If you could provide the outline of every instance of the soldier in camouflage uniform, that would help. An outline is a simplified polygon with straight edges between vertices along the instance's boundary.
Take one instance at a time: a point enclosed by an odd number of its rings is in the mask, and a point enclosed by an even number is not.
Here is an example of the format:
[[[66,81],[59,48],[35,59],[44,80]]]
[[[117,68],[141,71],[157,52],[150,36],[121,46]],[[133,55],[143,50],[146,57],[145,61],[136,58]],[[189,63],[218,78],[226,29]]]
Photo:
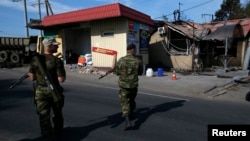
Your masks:
[[[65,81],[66,77],[66,73],[63,62],[58,58],[54,56],[53,57],[53,53],[56,53],[58,48],[59,43],[54,39],[44,39],[43,42],[42,42],[45,48],[45,51],[43,55],[38,55],[40,61],[37,61],[33,58],[31,61],[29,73],[29,78],[33,81],[37,80],[36,81],[35,98],[36,109],[39,116],[41,132],[43,136],[46,141],[54,141],[55,139],[54,134],[63,129],[63,117],[62,110],[64,103],[64,97],[62,93],[62,88],[59,83],[61,83]],[[59,92],[63,98],[58,102],[56,103],[54,102],[51,89],[47,86],[45,79],[42,73],[39,68],[38,62],[43,63],[43,64],[48,74],[50,75],[52,80],[56,87],[60,90]],[[53,111],[53,120],[54,130],[51,123],[51,121],[50,116],[51,108]]]
[[[138,88],[138,75],[142,75],[143,69],[141,60],[140,60],[135,56],[136,52],[136,46],[133,44],[129,44],[127,47],[127,55],[119,59],[114,68],[107,72],[107,73],[114,72],[119,76],[118,85],[120,87],[119,96],[121,104],[123,117],[125,118],[125,126],[124,130],[129,130],[132,126],[131,122],[130,122],[133,116],[133,111],[135,110],[136,106],[135,97],[136,99]]]

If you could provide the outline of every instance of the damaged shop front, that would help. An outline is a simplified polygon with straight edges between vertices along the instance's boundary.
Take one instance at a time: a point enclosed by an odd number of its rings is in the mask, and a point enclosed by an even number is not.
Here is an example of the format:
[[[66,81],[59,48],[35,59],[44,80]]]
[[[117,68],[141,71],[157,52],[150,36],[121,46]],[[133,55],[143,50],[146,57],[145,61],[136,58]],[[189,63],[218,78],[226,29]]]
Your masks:
[[[201,69],[201,71],[210,70],[217,66],[226,70],[227,68],[232,67],[240,69],[244,66],[246,66],[247,56],[246,50],[248,45],[249,31],[250,28],[249,19],[237,19],[239,20],[226,21],[222,21],[218,22],[201,24],[189,22],[180,21],[174,22],[162,22],[162,24],[158,26],[158,30],[155,31],[151,37],[150,41],[149,50],[149,58],[150,66],[157,68],[162,67],[168,69],[193,70],[197,69],[197,67]]]
[[[201,63],[199,56],[200,50],[200,45],[199,43],[200,39],[208,33],[208,30],[205,28],[203,28],[199,25],[194,23],[179,21],[175,23],[165,22],[155,31],[151,37],[149,48],[150,56],[149,55],[150,61],[150,65],[154,68],[159,68],[159,67],[167,69],[172,69],[185,70],[189,71],[194,69],[194,65]]]

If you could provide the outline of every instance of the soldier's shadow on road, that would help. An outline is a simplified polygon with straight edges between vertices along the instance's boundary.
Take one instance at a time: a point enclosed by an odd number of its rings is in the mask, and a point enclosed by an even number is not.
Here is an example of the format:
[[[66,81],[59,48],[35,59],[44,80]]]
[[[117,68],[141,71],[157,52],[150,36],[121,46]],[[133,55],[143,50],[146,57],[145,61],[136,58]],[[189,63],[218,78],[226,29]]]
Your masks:
[[[138,130],[143,123],[152,115],[157,114],[155,113],[160,113],[168,111],[172,109],[177,108],[183,106],[184,102],[187,102],[184,100],[177,100],[179,101],[168,102],[151,107],[141,108],[137,109],[135,112],[136,117],[135,118],[134,125],[132,129],[134,130]]]
[[[106,126],[110,126],[110,128],[115,128],[122,124],[124,121],[124,119],[120,117],[122,117],[122,113],[115,113],[117,114],[110,115],[102,118],[96,119],[89,121],[90,124],[82,127],[68,127],[64,128],[60,135],[56,138],[60,141],[80,141],[85,138],[92,132],[98,129]],[[141,108],[140,108],[135,111],[135,114],[138,116],[133,120],[134,122],[134,126],[131,130],[138,130],[143,123],[152,115],[161,112],[165,112],[174,108],[178,107],[183,106],[184,100],[178,100],[180,101],[168,102],[151,107]],[[39,138],[31,139],[24,139],[18,141],[42,141],[40,136]]]

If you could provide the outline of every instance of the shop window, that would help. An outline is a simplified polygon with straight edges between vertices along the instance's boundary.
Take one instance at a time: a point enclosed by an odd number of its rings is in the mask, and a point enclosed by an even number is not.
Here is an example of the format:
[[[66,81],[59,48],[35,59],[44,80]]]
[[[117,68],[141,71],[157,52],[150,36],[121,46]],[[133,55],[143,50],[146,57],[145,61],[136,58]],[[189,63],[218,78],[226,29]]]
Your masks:
[[[102,37],[110,37],[114,36],[114,32],[112,31],[106,31],[102,33]]]

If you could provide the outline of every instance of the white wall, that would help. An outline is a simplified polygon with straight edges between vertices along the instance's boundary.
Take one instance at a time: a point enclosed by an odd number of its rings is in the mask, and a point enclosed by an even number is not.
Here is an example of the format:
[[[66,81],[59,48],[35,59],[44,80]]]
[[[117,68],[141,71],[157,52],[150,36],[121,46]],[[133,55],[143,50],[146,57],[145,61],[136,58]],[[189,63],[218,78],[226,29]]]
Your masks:
[[[121,57],[126,55],[127,37],[127,33],[126,35],[127,29],[127,20],[124,18],[116,18],[112,19],[107,19],[99,21],[93,21],[91,24],[91,46],[94,47],[98,47],[117,51],[118,52],[117,56],[117,60]],[[93,66],[98,67],[112,67],[113,60],[113,56],[99,53],[92,52]],[[114,36],[110,36],[104,37],[102,36],[103,32],[114,32]]]

